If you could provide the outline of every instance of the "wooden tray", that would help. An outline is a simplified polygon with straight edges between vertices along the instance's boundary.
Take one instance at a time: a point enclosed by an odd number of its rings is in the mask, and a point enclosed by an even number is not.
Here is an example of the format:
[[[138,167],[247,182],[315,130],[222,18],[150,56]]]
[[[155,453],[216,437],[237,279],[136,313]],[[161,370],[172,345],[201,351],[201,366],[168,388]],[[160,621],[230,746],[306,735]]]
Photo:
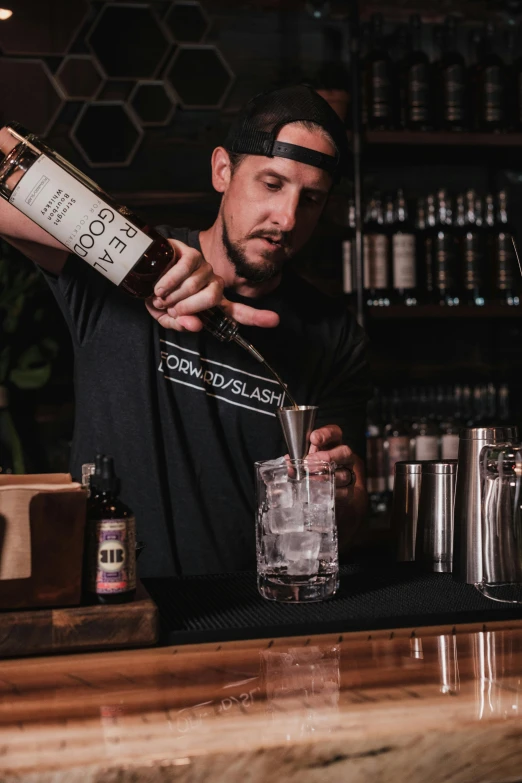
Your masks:
[[[138,582],[135,600],[126,604],[114,605],[90,605],[52,609],[42,609],[7,611],[0,611],[0,658],[15,657],[48,653],[103,650],[130,647],[152,646],[158,641],[158,611],[156,605],[140,582]]]

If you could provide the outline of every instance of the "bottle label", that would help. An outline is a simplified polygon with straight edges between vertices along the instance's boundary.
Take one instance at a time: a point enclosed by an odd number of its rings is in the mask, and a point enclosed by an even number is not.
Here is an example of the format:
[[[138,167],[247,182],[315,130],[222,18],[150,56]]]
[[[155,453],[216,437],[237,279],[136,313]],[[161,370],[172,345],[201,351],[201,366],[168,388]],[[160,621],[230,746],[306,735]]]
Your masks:
[[[441,441],[441,456],[443,460],[450,459],[458,459],[459,436],[456,434],[443,434]]]
[[[502,118],[502,88],[501,71],[500,67],[495,65],[484,68],[484,78],[483,86],[484,92],[484,120],[487,122],[499,122]]]
[[[415,245],[415,236],[411,234],[402,234],[398,233],[393,235],[392,241],[393,255],[393,284],[395,289],[414,289],[416,286],[416,268]]]
[[[365,287],[371,289],[388,289],[388,237],[383,234],[371,234],[364,236],[364,269]]]
[[[388,453],[388,488],[391,492],[394,487],[395,469],[394,471],[395,465],[398,461],[405,461],[409,459],[410,453],[410,440],[409,436],[394,436],[387,439]]]
[[[136,585],[135,564],[135,517],[121,519],[99,520],[92,524],[89,545],[89,590],[94,593],[106,595],[111,595],[129,591],[135,589]]]
[[[516,264],[510,233],[499,233],[496,238],[496,285],[498,289],[503,291],[513,288],[515,276]]]
[[[447,67],[443,77],[443,110],[445,120],[449,122],[458,122],[464,120],[465,80],[464,67],[460,64],[454,64]]]
[[[428,120],[429,108],[429,79],[427,66],[423,63],[419,63],[412,66],[408,72],[408,120],[415,122],[425,122]]]
[[[387,120],[391,118],[391,84],[388,71],[388,63],[384,60],[380,60],[373,63],[371,74],[372,99],[371,104],[371,114],[374,118],[385,119]]]
[[[420,435],[416,435],[415,444],[416,460],[434,460],[438,459],[438,436]]]
[[[466,289],[469,290],[479,287],[483,284],[483,276],[480,241],[479,235],[474,232],[466,232],[464,239],[464,284]]]
[[[153,240],[87,187],[46,155],[41,155],[28,170],[14,190],[9,200],[16,208],[118,286],[151,245]]]
[[[352,262],[352,240],[344,240],[342,244],[343,270],[343,292],[350,295],[353,291]]]
[[[435,241],[435,250],[434,254],[435,270],[434,279],[437,290],[448,290],[457,286],[455,263],[456,259],[454,244],[451,235],[444,232],[438,232]]]

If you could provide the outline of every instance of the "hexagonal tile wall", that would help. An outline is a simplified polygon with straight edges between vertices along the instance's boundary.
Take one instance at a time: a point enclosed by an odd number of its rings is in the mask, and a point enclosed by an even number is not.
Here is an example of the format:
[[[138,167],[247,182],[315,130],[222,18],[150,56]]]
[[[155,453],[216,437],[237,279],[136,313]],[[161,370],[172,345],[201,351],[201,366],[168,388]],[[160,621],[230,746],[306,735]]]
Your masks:
[[[122,102],[95,102],[84,105],[70,131],[69,136],[87,163],[93,167],[122,167],[127,166],[131,163],[143,137],[143,132],[131,109]]]
[[[176,107],[176,97],[171,87],[162,81],[139,81],[136,84],[129,98],[129,102],[140,122],[142,126],[163,126],[168,124],[172,118]]]
[[[0,93],[2,97],[0,104],[0,122],[16,120],[33,132],[44,137],[49,132],[64,102],[53,80],[52,75],[45,62],[38,60],[6,58],[0,58]]]
[[[9,19],[0,23],[0,46],[4,54],[29,55],[60,55],[66,53],[74,38],[80,30],[90,11],[90,5],[88,0],[31,0],[17,0],[14,4],[14,13]]]
[[[154,79],[169,53],[172,43],[169,35],[151,7],[142,4],[132,5],[109,4],[102,9],[86,39],[91,50],[97,58],[107,77],[121,79]]]
[[[214,46],[206,45],[184,45],[179,47],[165,73],[165,79],[170,82],[180,100],[180,104],[185,108],[192,109],[198,109],[221,108],[229,91],[235,76],[221,54]]]
[[[175,40],[181,42],[192,42],[197,43],[202,41],[210,25],[210,21],[200,3],[195,0],[180,0],[174,2],[165,15],[164,20]]]
[[[94,98],[102,86],[105,80],[100,68],[94,59],[89,55],[68,55],[60,65],[55,74],[55,79],[67,98],[79,100],[83,99],[88,100]]]

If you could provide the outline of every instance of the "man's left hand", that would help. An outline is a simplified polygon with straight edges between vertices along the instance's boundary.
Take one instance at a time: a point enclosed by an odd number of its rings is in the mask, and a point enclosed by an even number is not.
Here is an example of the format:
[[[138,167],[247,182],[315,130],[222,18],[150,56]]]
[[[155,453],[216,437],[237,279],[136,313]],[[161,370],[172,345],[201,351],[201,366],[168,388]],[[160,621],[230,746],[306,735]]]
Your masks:
[[[358,481],[361,487],[364,483],[363,472],[363,462],[348,446],[342,443],[342,431],[338,425],[326,425],[311,432],[309,455],[314,460],[329,462],[335,462],[337,466],[336,475],[336,500],[346,500],[352,496],[354,486]]]

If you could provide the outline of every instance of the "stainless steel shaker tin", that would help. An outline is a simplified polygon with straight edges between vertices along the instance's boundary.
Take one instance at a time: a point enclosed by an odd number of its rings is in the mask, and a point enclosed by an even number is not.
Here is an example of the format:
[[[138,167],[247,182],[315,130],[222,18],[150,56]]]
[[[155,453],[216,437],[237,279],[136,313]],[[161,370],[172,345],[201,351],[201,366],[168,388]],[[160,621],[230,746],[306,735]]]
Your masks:
[[[513,426],[494,427],[464,428],[459,433],[458,469],[455,496],[453,550],[453,574],[455,579],[472,584],[482,583],[483,569],[480,454],[483,446],[511,442],[518,439],[517,428]]]
[[[425,461],[422,465],[422,477],[419,502],[416,543],[415,559],[424,565],[430,570],[437,572],[451,572],[453,559],[453,538],[454,502],[457,468],[457,460]]]
[[[395,464],[395,474],[391,521],[391,527],[397,539],[397,561],[411,561],[415,559],[415,547],[417,527],[418,504],[420,492],[422,465],[422,461],[400,461]]]

